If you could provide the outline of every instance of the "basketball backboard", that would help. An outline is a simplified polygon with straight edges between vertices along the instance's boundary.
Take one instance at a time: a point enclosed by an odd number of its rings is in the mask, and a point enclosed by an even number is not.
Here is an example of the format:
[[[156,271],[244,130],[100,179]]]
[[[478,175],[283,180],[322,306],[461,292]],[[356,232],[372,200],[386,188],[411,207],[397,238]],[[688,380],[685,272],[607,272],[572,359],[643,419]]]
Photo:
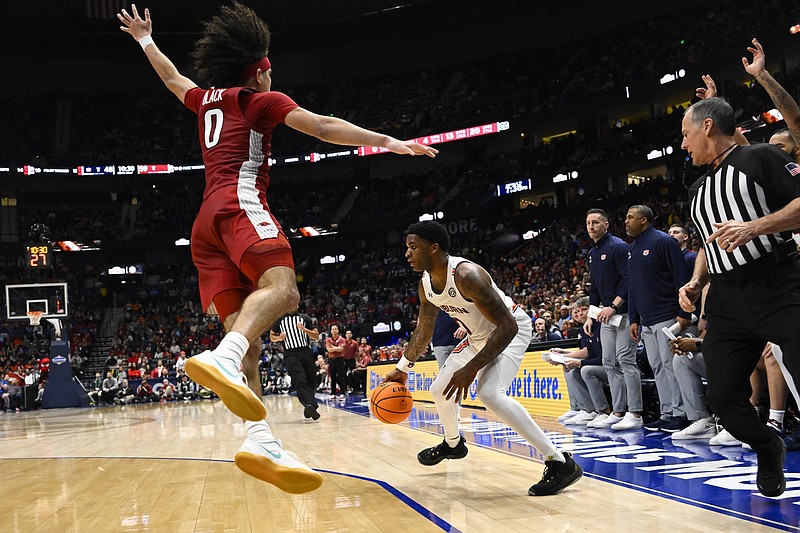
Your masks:
[[[8,320],[23,319],[28,319],[27,313],[31,311],[40,311],[44,313],[43,318],[65,318],[69,316],[68,309],[68,298],[67,283],[62,282],[58,283],[5,285],[6,315]]]

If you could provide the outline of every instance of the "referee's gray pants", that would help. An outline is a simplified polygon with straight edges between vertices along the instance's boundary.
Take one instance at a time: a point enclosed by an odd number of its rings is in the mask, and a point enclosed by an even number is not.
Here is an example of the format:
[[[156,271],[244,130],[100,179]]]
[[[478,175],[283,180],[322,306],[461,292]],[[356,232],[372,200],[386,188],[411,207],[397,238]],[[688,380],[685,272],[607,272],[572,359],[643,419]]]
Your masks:
[[[609,324],[602,324],[600,333],[603,356],[603,366],[607,374],[612,397],[612,405],[614,413],[637,412],[643,412],[641,381],[641,373],[636,362],[636,343],[630,338],[628,316],[623,314],[620,325],[616,327]]]
[[[673,367],[673,360],[674,356],[669,347],[669,339],[661,328],[668,328],[677,322],[675,318],[649,326],[641,326],[641,337],[646,349],[648,360],[653,371],[660,403],[661,419],[666,419],[682,417],[686,416],[683,405],[681,390],[676,379]]]

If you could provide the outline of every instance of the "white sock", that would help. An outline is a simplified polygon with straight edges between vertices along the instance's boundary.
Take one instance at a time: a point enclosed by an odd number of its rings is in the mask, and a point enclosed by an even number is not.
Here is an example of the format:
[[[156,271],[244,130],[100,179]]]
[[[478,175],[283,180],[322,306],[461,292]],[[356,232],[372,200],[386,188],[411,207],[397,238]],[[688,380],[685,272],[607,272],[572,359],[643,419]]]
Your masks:
[[[769,409],[769,419],[779,423],[782,428],[783,425],[785,413],[785,410],[777,410]]]
[[[567,462],[562,452],[555,448],[546,453],[542,453],[547,461],[552,461],[554,460],[562,463]]]
[[[240,333],[236,332],[228,332],[214,351],[217,352],[221,352],[226,356],[234,356],[229,358],[234,359],[235,362],[240,363],[248,349],[250,344],[246,337]]]
[[[245,421],[245,427],[248,438],[256,442],[266,443],[276,440],[266,420],[262,420],[257,422],[249,421]]]

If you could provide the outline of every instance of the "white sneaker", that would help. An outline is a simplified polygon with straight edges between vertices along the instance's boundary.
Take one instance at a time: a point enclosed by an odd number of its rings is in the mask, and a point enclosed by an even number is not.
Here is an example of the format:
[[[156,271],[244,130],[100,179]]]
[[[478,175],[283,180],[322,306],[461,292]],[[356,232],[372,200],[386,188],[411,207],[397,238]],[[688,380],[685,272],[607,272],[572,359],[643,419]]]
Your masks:
[[[704,439],[709,439],[717,435],[717,428],[713,417],[709,417],[697,420],[684,429],[678,432],[672,433],[671,438],[675,440]]]
[[[578,410],[569,409],[568,411],[558,417],[558,421],[563,423],[564,422],[569,419],[575,416],[581,412],[582,411]]]
[[[637,417],[629,412],[625,414],[622,420],[610,426],[612,430],[618,431],[634,429],[639,429],[643,427],[643,421],[641,416]]]
[[[587,427],[593,427],[591,428],[601,429],[608,428],[624,420],[624,416],[622,417],[618,416],[611,412],[605,419],[599,421],[597,420],[592,421],[590,424],[587,424]]]
[[[596,417],[598,413],[594,412],[580,411],[578,414],[564,422],[565,425],[585,425]]]
[[[253,421],[263,420],[266,416],[266,408],[260,398],[247,386],[239,369],[234,361],[221,354],[216,354],[211,351],[206,351],[198,355],[190,358],[185,363],[185,372],[191,379],[203,387],[211,390],[220,397],[228,409],[236,415],[246,420]]]
[[[709,443],[710,445],[721,446],[739,446],[743,443],[732,436],[727,430],[723,428],[716,436],[710,438]]]
[[[608,427],[603,424],[608,420],[611,415],[604,413],[599,413],[593,420],[587,423],[587,427],[592,428],[597,428]],[[623,420],[621,417],[614,417],[616,419],[613,423]]]
[[[251,476],[274,485],[285,492],[295,494],[310,492],[318,488],[322,483],[323,479],[321,475],[300,462],[294,455],[284,450],[279,441],[272,440],[266,443],[256,442],[247,437],[242,446],[235,456],[235,465],[245,473]]]

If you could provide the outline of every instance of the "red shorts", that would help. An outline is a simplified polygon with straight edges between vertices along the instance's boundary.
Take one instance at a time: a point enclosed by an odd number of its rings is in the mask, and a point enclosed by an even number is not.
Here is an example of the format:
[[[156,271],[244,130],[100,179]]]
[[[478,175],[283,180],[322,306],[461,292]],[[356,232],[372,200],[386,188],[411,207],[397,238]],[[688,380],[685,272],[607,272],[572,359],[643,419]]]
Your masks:
[[[291,247],[279,224],[267,210],[270,220],[255,224],[243,210],[222,210],[212,202],[204,201],[193,227],[191,243],[193,261],[198,270],[201,301],[204,312],[211,314],[218,314],[223,322],[230,314],[239,310],[245,298],[254,290],[261,275],[268,269],[279,266],[294,268]]]

